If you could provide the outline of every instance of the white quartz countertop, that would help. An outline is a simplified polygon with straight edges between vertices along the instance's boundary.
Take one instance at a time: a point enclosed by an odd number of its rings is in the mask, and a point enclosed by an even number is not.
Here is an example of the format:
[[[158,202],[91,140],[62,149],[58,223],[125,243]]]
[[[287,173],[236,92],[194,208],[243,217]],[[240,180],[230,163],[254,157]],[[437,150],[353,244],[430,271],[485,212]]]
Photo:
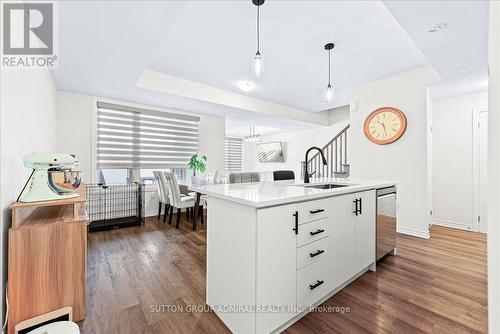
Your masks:
[[[315,179],[311,179],[311,183],[306,185],[316,185],[332,183],[339,184],[346,184],[349,186],[330,189],[321,189],[306,187],[302,180],[268,181],[257,183],[224,184],[200,185],[194,185],[188,186],[190,190],[202,193],[207,195],[258,208],[287,204],[341,195],[351,193],[394,186],[398,182],[390,181],[370,180],[345,178],[341,179],[329,178],[319,178]]]

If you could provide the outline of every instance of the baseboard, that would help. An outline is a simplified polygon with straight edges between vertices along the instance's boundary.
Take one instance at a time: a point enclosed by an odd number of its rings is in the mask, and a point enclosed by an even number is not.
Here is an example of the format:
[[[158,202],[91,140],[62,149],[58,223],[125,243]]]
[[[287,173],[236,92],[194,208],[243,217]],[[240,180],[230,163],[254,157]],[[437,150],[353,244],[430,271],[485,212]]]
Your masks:
[[[474,229],[474,227],[470,225],[468,225],[461,223],[451,221],[436,219],[433,220],[433,225],[437,225],[446,227],[459,229],[464,230],[473,231]]]
[[[418,230],[413,228],[405,227],[397,227],[397,232],[402,234],[409,235],[426,239],[429,239],[430,237],[429,231],[428,229],[424,230]]]
[[[145,217],[151,217],[156,216],[158,215],[158,211],[157,209],[155,210],[149,210],[145,212]],[[163,214],[163,209],[162,211],[162,216]]]
[[[145,217],[156,217],[158,214],[158,208],[151,208],[153,209],[146,210],[145,213]],[[162,208],[162,217],[164,213],[164,208]],[[185,211],[185,209],[182,209],[183,214]],[[176,213],[176,211],[174,211],[174,216]]]

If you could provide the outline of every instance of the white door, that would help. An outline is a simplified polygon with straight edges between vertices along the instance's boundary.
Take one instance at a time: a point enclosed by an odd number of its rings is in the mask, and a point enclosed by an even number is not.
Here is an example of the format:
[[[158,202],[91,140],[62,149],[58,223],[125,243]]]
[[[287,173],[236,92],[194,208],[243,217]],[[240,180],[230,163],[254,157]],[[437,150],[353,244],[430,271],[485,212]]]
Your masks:
[[[375,261],[376,257],[376,199],[375,190],[369,191],[355,194],[354,197],[359,199],[359,208],[358,213],[355,217],[356,235],[355,241],[356,249],[356,273],[367,267]]]
[[[290,312],[296,304],[296,269],[296,250],[297,244],[295,230],[295,215],[298,206],[294,204],[257,210],[257,241],[256,250],[257,254],[256,303],[261,306],[280,305],[287,307],[284,312],[256,312],[256,333],[269,333],[293,317],[295,313]]]
[[[488,142],[488,112],[480,112],[478,118],[479,127],[478,144],[478,191],[479,227],[479,231],[483,233],[487,233],[487,166],[488,154],[487,150]]]

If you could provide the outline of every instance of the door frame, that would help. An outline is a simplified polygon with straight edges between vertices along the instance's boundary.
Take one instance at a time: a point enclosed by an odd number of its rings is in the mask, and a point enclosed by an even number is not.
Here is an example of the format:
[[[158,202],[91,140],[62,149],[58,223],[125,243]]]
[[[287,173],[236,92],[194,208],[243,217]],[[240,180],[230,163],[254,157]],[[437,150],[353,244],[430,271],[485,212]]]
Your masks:
[[[427,155],[426,153],[427,161],[427,201],[426,205],[427,211],[427,235],[429,235],[429,229],[434,223],[434,154],[433,117],[433,110],[432,106],[433,102],[430,96],[430,87],[426,87],[426,145]],[[399,213],[399,203],[397,212]]]
[[[480,136],[479,117],[481,113],[488,113],[488,111],[483,109],[473,109],[472,117],[473,121],[473,150],[472,154],[473,164],[473,213],[474,231],[480,232],[480,219],[483,220],[487,219],[487,217],[480,217],[480,197],[479,190],[480,186],[479,163],[479,143],[480,145],[479,136]]]

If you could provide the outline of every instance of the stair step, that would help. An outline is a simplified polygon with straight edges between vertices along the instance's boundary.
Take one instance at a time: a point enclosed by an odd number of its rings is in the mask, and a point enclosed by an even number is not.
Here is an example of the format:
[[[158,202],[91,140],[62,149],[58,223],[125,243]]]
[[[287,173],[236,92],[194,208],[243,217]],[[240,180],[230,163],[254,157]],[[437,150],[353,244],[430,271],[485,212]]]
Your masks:
[[[348,163],[348,131],[351,125],[347,125],[336,135],[321,149],[326,156],[328,163],[326,167],[321,164],[320,153],[317,153],[304,163],[308,164],[309,171],[313,171],[317,169],[314,177],[318,177],[322,176],[327,177],[333,177],[345,178],[350,176],[350,166]],[[302,165],[302,170],[305,170],[304,165]]]

